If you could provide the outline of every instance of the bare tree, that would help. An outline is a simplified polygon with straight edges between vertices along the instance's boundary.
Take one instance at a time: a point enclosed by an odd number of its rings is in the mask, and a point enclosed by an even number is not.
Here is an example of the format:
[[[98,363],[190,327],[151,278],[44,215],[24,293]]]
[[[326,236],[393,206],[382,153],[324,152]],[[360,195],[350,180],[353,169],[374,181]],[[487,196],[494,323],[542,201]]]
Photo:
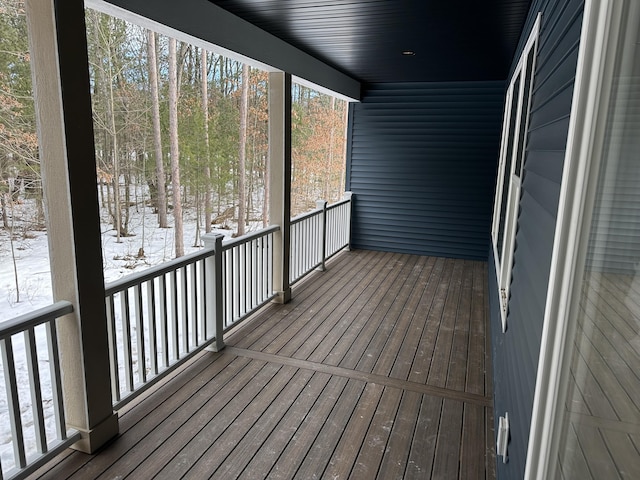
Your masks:
[[[155,160],[156,199],[157,203],[158,222],[160,228],[167,228],[167,215],[166,184],[163,159],[161,133],[160,111],[159,104],[157,59],[156,48],[156,32],[147,31],[148,41],[148,66],[151,98],[152,102],[152,118]]]
[[[246,217],[246,189],[245,185],[246,169],[246,154],[247,132],[248,103],[249,81],[249,66],[243,63],[242,74],[241,101],[240,104],[240,128],[239,147],[238,180],[238,224],[237,233],[239,237],[245,233]]]
[[[204,130],[205,154],[205,158],[203,174],[205,182],[204,203],[204,216],[205,232],[208,233],[211,231],[212,212],[212,194],[210,160],[209,118],[208,105],[208,90],[207,51],[201,48],[201,89]]]
[[[169,125],[171,168],[172,184],[175,245],[175,257],[184,255],[183,225],[182,212],[182,203],[179,160],[178,125],[178,114],[177,103],[178,91],[176,39],[170,37],[169,42]]]

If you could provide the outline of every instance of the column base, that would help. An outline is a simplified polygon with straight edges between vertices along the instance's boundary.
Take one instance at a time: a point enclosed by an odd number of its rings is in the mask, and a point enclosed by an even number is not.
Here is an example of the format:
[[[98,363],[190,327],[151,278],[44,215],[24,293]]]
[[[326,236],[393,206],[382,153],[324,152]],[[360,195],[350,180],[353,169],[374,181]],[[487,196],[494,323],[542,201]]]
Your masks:
[[[94,428],[88,431],[76,427],[70,426],[80,432],[82,436],[81,440],[72,445],[71,448],[85,453],[92,454],[119,434],[119,426],[117,413],[113,413],[113,414]]]
[[[275,303],[285,304],[290,302],[292,298],[291,288],[286,289],[288,290],[277,292],[276,296],[272,301]]]
[[[217,341],[211,344],[204,349],[206,351],[217,353],[223,350],[226,346],[226,344],[222,341],[219,342]]]

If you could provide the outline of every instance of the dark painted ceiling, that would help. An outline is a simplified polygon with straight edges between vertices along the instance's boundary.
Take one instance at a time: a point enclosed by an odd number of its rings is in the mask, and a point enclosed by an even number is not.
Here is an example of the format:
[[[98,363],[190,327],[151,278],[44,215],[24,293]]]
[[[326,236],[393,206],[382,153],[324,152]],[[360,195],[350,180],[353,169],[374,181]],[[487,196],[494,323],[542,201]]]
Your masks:
[[[531,0],[210,0],[215,4],[289,43],[362,82],[368,83],[391,82],[488,80],[505,79],[528,11]],[[415,55],[403,56],[402,51],[414,51]]]

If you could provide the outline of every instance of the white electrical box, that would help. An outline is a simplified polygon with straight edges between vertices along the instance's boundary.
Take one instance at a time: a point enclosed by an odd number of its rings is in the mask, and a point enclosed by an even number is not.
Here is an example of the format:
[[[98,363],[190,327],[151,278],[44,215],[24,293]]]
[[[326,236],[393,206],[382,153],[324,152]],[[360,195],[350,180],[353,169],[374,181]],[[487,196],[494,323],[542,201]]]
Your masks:
[[[509,419],[508,412],[506,412],[505,415],[499,418],[499,422],[497,435],[497,439],[496,454],[503,457],[503,463],[507,463],[507,448],[509,437]]]

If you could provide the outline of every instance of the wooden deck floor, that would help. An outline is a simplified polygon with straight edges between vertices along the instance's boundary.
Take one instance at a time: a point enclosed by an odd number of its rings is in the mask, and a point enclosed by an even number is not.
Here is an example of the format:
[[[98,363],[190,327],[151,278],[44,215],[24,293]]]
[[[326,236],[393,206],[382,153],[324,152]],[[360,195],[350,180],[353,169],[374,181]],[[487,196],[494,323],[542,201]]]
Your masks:
[[[366,251],[340,253],[325,272],[315,272],[294,290],[294,300],[286,305],[269,305],[227,338],[227,348],[221,353],[205,352],[135,404],[120,412],[121,436],[96,455],[67,451],[40,471],[33,478],[65,479],[124,478],[318,479],[495,479],[495,465],[487,310],[486,263]]]

